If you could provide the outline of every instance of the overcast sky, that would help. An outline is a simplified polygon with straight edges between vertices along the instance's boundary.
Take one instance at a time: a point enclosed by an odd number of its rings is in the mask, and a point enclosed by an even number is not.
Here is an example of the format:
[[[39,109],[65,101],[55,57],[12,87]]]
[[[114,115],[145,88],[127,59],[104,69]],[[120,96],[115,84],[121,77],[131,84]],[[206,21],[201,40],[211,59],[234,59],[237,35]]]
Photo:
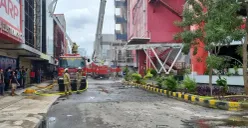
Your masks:
[[[56,8],[55,13],[64,13],[65,15],[66,20],[67,24],[67,32],[73,41],[78,42],[76,43],[87,50],[87,55],[91,56],[93,49],[93,44],[95,37],[97,22],[98,15],[100,3],[100,0],[59,0]],[[115,12],[114,5],[114,0],[107,0],[107,4],[105,12],[105,17],[103,29],[103,33],[109,34],[113,34],[114,32],[114,25],[115,27],[114,18],[114,10]]]

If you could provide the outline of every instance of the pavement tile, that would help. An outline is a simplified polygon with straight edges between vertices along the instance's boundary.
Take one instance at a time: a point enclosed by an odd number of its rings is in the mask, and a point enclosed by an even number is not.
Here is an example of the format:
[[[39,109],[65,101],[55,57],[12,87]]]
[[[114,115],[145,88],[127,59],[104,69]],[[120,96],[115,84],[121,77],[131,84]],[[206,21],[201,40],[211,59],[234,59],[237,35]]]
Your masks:
[[[0,100],[0,128],[34,128],[43,120],[43,116],[47,113],[51,106],[59,97],[60,96],[46,96],[48,97],[33,95],[31,96],[9,96],[1,97]],[[40,85],[45,86],[50,84],[52,82],[47,82],[43,83],[38,85]],[[20,95],[24,90],[19,90]],[[29,88],[35,88],[35,86],[31,87]]]

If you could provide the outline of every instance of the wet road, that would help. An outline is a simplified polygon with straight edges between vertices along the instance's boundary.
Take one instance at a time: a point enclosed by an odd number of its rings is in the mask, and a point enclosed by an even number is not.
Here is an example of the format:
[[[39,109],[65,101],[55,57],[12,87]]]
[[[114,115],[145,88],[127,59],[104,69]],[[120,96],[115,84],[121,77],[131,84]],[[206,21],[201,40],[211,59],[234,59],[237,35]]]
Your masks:
[[[56,102],[54,104],[48,114],[48,128],[184,128],[199,127],[203,128],[218,127],[234,127],[232,126],[248,127],[248,115],[244,112],[231,112],[206,108],[179,101],[156,94],[151,93],[135,88],[123,87],[120,82],[116,82],[109,80],[89,80],[89,87],[87,91],[78,95],[74,94],[68,98],[70,99],[61,98]]]

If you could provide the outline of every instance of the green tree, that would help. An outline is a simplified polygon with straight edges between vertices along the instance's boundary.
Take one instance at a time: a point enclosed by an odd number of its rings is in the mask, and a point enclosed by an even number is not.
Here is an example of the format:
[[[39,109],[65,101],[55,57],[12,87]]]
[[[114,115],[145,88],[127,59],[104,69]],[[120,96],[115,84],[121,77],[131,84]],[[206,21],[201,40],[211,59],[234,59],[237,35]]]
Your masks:
[[[183,50],[189,52],[189,48],[193,48],[193,55],[196,55],[199,47],[200,42],[204,43],[204,49],[209,52],[210,56],[207,59],[209,71],[209,85],[212,89],[212,70],[219,64],[215,64],[216,60],[223,60],[219,57],[217,57],[221,47],[229,45],[233,40],[241,40],[244,35],[244,31],[239,27],[242,25],[243,21],[242,17],[237,14],[237,12],[240,8],[240,5],[234,0],[187,0],[185,8],[183,12],[183,20],[180,22],[176,22],[176,25],[184,29],[185,30],[175,35],[175,39],[181,39],[186,48]],[[187,28],[195,25],[199,27],[193,31],[192,31]]]

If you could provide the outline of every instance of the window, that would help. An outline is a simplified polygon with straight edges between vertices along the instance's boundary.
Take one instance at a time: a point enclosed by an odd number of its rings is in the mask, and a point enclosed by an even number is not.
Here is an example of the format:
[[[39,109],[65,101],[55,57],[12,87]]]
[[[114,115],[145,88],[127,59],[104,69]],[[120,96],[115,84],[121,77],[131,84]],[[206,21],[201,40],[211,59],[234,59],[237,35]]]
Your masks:
[[[85,66],[85,62],[83,58],[61,58],[59,61],[59,66],[63,68],[73,68],[84,67]]]

